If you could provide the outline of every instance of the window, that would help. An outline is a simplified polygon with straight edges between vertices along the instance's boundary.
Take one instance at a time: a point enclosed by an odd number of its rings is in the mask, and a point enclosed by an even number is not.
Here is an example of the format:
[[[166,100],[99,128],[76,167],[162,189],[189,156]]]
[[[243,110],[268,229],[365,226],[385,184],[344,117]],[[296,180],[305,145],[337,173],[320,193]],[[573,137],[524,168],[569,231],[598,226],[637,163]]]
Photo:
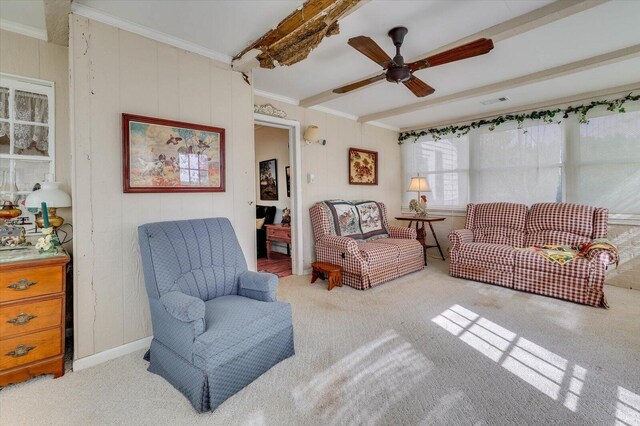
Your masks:
[[[572,158],[575,169],[575,180],[569,189],[568,200],[591,205],[608,207],[612,213],[628,215],[640,215],[640,111],[633,111],[622,114],[614,114],[589,119],[589,124],[579,124],[578,136],[574,142],[576,146],[571,148],[575,154]]]
[[[408,142],[402,145],[405,191],[412,175],[426,176],[432,191],[427,194],[429,208],[435,210],[463,210],[469,202],[479,203],[503,201],[522,203],[529,205],[539,202],[571,202],[609,208],[611,217],[621,219],[640,219],[640,104],[626,106],[629,112],[622,114],[601,112],[599,116],[589,117],[589,124],[582,124],[574,117],[563,120],[562,124],[532,123],[518,130],[515,123],[504,124],[492,132],[485,128],[476,129],[461,137],[435,141],[424,138],[415,143]],[[417,194],[404,192],[404,206]]]
[[[10,183],[18,188],[13,188],[0,194],[0,198],[17,202],[30,193],[37,182],[44,180],[46,174],[54,174],[55,168],[54,159],[55,155],[54,134],[54,90],[53,83],[0,74],[0,173],[2,180],[0,184]],[[3,188],[10,187],[3,184]]]

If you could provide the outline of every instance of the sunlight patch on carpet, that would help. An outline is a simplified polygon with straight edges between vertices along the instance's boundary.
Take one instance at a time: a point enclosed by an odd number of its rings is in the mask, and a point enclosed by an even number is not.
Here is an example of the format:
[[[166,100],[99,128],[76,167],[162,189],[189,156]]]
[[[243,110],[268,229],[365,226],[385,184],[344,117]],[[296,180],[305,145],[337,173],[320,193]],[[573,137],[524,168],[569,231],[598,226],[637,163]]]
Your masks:
[[[308,383],[297,386],[292,392],[296,405],[301,411],[313,414],[321,419],[323,424],[373,424],[380,420],[390,407],[413,392],[414,387],[427,376],[433,368],[433,363],[395,332],[390,330],[346,356],[322,372],[315,375]]]
[[[570,372],[568,360],[525,338],[491,321],[468,309],[456,304],[432,319],[432,321],[508,371],[526,382],[553,400],[558,400],[563,396],[564,406],[572,411],[577,411],[581,392],[588,370],[574,363]]]

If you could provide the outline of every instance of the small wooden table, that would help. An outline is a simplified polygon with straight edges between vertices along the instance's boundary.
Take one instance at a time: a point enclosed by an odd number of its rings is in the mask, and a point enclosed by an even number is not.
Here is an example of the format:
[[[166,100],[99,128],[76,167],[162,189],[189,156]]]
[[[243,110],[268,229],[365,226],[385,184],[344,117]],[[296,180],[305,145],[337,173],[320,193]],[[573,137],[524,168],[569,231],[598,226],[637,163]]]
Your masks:
[[[416,221],[415,227],[417,234],[417,239],[423,246],[424,261],[427,266],[427,249],[430,248],[437,247],[442,258],[442,260],[446,260],[433,227],[432,222],[444,221],[446,217],[436,217],[428,216],[424,217],[408,216],[400,216],[395,218],[396,220],[405,221],[409,221],[408,227],[411,227],[413,222]],[[426,236],[425,223],[428,224],[436,244],[434,245],[426,245]]]
[[[319,277],[323,279],[328,278],[329,283],[328,292],[332,290],[334,286],[342,287],[341,267],[339,266],[324,262],[312,262],[312,278],[311,283],[313,284],[317,279]]]
[[[270,255],[272,246],[272,242],[282,242],[287,244],[287,255],[290,256],[291,232],[291,225],[275,224],[267,224],[263,226],[267,229],[266,235],[267,255],[267,259],[270,259]]]

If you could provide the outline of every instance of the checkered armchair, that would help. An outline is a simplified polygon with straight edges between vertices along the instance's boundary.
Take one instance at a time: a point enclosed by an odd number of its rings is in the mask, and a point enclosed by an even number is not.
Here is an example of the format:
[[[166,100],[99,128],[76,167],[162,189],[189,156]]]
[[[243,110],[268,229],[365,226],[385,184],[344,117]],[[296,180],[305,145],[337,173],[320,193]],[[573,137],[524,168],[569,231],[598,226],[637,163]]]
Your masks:
[[[394,279],[403,275],[423,269],[424,265],[422,246],[416,239],[416,233],[414,229],[389,225],[386,208],[383,203],[372,201],[355,201],[331,200],[318,203],[311,207],[310,212],[314,236],[316,256],[317,260],[341,266],[343,282],[353,288],[364,290]]]
[[[231,224],[227,218],[207,219],[152,223],[140,226],[138,232],[146,288],[149,300],[154,336],[151,344],[149,371],[162,376],[187,397],[198,412],[214,409],[276,364],[294,354],[293,330],[290,304],[276,300],[277,276],[248,271],[246,262]]]
[[[450,275],[485,282],[520,290],[554,297],[594,306],[607,306],[603,290],[606,267],[616,260],[610,252],[596,251],[585,257],[577,258],[565,265],[551,263],[537,253],[516,248],[546,245],[572,245],[586,243],[594,239],[607,237],[608,209],[562,203],[536,203],[529,209],[523,204],[504,203],[468,204],[465,228],[450,233],[451,249]]]

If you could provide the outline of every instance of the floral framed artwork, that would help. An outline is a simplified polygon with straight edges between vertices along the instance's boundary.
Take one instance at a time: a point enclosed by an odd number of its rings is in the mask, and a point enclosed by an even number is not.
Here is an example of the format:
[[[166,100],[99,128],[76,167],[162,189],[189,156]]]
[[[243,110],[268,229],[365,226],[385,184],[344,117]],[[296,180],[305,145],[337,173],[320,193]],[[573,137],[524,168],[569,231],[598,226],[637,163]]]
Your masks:
[[[349,159],[348,163],[349,167],[349,184],[358,185],[378,185],[378,152],[355,148],[349,148]]]
[[[225,130],[221,128],[129,114],[122,114],[123,168],[123,192],[128,193],[186,192],[225,192]]]
[[[269,159],[271,160],[259,161],[260,197],[261,200],[278,200],[277,164],[277,159]]]

